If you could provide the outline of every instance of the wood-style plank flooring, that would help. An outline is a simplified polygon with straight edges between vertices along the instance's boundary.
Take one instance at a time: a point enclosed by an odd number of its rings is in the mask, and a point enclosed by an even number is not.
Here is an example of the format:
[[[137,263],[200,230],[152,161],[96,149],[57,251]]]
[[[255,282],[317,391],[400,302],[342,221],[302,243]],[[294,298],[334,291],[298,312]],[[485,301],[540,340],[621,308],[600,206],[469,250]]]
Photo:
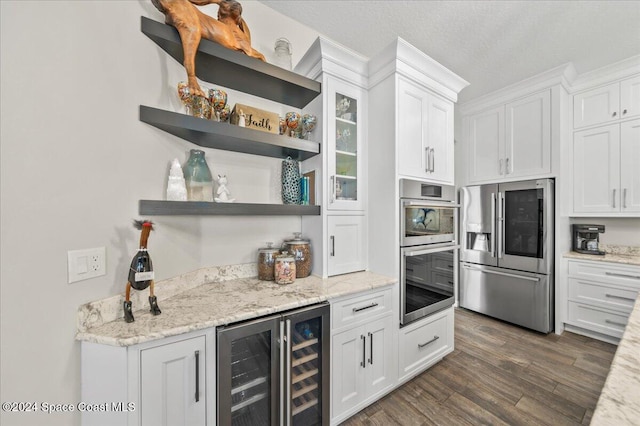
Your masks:
[[[617,346],[571,333],[543,335],[462,309],[455,309],[455,350],[436,365],[346,421],[344,425],[400,425],[404,426],[421,425],[566,425],[589,424]]]

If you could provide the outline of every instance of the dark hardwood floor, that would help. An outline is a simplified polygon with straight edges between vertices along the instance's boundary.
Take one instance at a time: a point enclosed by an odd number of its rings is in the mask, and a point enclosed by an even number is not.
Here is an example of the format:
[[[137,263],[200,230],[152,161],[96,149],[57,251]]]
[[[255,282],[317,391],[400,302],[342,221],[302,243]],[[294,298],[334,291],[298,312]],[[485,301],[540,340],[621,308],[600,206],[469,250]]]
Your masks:
[[[571,333],[543,335],[462,309],[455,309],[455,350],[436,365],[346,421],[345,425],[491,425],[564,425],[589,424],[617,346]]]

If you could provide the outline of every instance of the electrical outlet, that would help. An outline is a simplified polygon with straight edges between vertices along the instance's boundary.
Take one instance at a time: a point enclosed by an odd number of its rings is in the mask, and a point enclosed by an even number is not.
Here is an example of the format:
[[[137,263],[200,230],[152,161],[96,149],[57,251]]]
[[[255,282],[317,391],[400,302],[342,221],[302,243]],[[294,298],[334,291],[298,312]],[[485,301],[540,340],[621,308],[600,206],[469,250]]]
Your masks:
[[[106,274],[106,251],[105,247],[100,247],[96,248],[68,251],[68,282],[71,283],[92,278]]]

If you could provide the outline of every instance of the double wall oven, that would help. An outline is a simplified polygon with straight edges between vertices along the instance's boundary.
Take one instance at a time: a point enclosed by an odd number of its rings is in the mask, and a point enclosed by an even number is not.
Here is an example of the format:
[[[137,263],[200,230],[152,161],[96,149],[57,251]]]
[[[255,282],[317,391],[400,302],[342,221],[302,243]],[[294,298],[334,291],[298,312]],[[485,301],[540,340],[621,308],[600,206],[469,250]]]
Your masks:
[[[400,240],[401,326],[424,317],[453,305],[455,301],[455,276],[458,246],[457,241],[457,225],[459,205],[455,204],[455,188],[451,186],[436,186],[408,180],[401,180],[400,219]]]

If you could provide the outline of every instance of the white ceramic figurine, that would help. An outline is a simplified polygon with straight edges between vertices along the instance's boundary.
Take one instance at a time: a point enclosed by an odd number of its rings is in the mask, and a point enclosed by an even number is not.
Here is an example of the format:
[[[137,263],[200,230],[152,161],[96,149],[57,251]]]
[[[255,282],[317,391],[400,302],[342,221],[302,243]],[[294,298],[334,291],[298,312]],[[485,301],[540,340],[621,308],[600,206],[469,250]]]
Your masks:
[[[230,203],[236,200],[230,197],[231,195],[229,190],[226,185],[227,185],[227,179],[226,175],[218,175],[217,184],[218,182],[217,196],[215,199],[216,202],[226,203]]]

